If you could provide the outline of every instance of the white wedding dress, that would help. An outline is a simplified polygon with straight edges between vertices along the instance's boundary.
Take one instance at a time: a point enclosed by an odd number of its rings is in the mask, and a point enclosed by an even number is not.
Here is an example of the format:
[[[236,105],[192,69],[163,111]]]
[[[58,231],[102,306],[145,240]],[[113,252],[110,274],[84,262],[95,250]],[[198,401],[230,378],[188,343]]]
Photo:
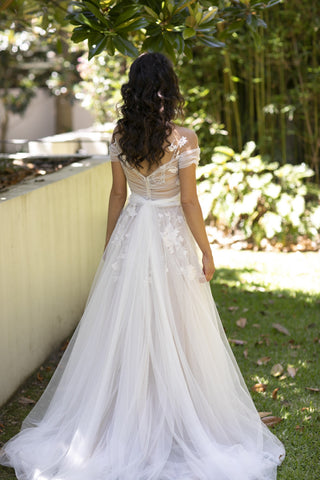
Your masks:
[[[199,161],[199,148],[190,148],[186,137],[181,137],[171,144],[172,158],[147,177],[121,161],[132,194],[121,214],[99,265],[83,315],[55,372],[41,398],[25,419],[20,432],[5,444],[0,455],[0,464],[14,467],[18,480],[275,480],[278,468],[285,456],[285,448],[278,438],[261,421],[230,347],[199,261],[198,249],[185,219],[179,198],[179,170]],[[117,143],[111,145],[111,161],[119,161]]]

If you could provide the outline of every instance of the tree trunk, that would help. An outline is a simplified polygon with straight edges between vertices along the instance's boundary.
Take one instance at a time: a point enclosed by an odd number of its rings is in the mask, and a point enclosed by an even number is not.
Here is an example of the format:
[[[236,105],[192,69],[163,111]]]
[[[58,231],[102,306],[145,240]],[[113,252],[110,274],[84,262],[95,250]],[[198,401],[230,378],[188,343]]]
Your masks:
[[[73,126],[72,123],[72,106],[68,97],[63,95],[55,96],[56,100],[56,121],[55,130],[57,134],[66,132],[71,131]]]
[[[0,143],[0,149],[1,153],[6,153],[6,140],[9,123],[9,113],[7,109],[3,105],[4,110],[4,114],[2,119],[1,120],[0,128],[1,132]]]

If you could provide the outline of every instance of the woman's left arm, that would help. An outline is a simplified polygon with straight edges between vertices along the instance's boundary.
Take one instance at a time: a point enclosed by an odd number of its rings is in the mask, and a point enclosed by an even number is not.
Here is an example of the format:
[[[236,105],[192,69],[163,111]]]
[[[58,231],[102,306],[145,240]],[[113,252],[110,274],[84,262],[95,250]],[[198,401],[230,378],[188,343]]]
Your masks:
[[[119,161],[115,162],[111,162],[112,167],[112,171],[113,181],[109,199],[108,213],[107,228],[105,245],[104,249],[105,249],[110,239],[112,233],[118,220],[120,214],[126,201],[127,195],[127,184],[125,175],[120,162]]]

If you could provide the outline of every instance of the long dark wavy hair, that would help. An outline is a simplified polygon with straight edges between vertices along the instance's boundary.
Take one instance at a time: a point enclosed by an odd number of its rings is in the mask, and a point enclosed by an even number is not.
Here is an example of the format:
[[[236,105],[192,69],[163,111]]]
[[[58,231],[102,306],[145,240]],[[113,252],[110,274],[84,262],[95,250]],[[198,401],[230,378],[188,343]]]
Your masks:
[[[180,92],[177,78],[171,62],[161,53],[145,53],[138,57],[131,65],[128,82],[122,86],[121,91],[123,103],[120,109],[122,116],[117,123],[118,142],[121,148],[120,160],[124,157],[130,165],[139,169],[142,161],[147,160],[149,168],[153,165],[159,165],[163,156],[165,155],[166,147],[170,145],[168,138],[171,134],[173,129],[171,121],[183,113],[184,100]]]

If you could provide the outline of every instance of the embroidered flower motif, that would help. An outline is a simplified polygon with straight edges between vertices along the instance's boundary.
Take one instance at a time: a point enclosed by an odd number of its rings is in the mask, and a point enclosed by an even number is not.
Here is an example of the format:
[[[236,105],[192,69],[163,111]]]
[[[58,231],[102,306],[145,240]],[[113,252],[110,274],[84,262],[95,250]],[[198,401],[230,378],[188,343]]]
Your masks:
[[[171,173],[176,173],[178,170],[178,168],[174,166],[172,167],[171,167],[167,170]]]
[[[187,143],[187,138],[184,136],[183,136],[179,139],[178,143],[178,147],[181,147]]]
[[[171,144],[168,148],[169,151],[174,152],[177,148],[178,146],[174,144]]]
[[[170,253],[174,253],[175,246],[176,248],[178,243],[180,245],[182,237],[179,234],[179,230],[174,228],[171,224],[168,224],[165,228],[161,235],[162,235],[162,238],[165,245],[168,249]]]
[[[132,203],[129,203],[126,210],[127,214],[131,217],[133,217],[137,214],[136,209],[136,205]]]
[[[195,267],[192,265],[190,264],[185,267],[185,272],[184,272],[188,280],[193,280],[195,279],[197,275],[197,271]]]
[[[184,136],[183,136],[178,140],[177,144],[172,143],[168,148],[168,150],[172,152],[176,150],[177,150],[177,148],[181,147],[187,143],[187,138]]]

